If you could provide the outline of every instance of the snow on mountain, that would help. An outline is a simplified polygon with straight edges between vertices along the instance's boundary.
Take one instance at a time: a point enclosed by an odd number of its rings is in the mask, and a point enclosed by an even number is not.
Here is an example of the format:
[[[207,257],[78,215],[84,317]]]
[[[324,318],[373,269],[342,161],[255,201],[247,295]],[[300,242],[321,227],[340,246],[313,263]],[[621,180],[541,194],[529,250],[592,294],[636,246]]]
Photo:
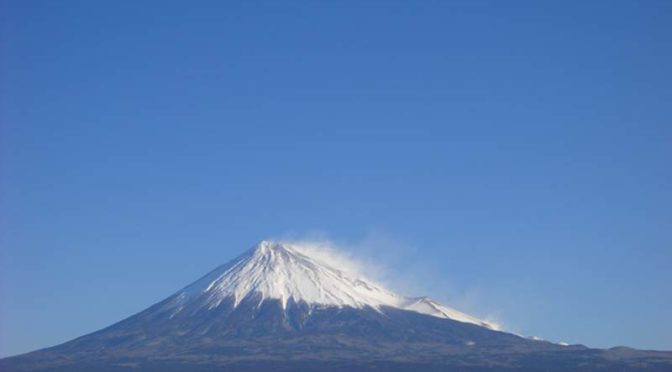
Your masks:
[[[496,324],[484,321],[445,306],[425,297],[413,298],[400,295],[390,291],[360,276],[339,268],[335,262],[331,262],[309,245],[270,241],[263,241],[236,259],[217,268],[202,278],[177,293],[167,304],[175,314],[187,307],[214,309],[227,300],[233,300],[234,307],[246,298],[259,298],[259,306],[266,299],[280,300],[284,308],[290,300],[297,303],[304,302],[312,306],[325,307],[330,306],[360,308],[368,307],[379,310],[384,306],[407,310],[438,317],[474,324],[495,330],[500,329]]]
[[[446,318],[456,320],[462,322],[475,324],[481,326],[495,330],[500,330],[500,327],[495,323],[484,321],[441,304],[427,297],[411,298],[410,301],[401,307],[406,310],[410,310],[429,315],[442,318]]]

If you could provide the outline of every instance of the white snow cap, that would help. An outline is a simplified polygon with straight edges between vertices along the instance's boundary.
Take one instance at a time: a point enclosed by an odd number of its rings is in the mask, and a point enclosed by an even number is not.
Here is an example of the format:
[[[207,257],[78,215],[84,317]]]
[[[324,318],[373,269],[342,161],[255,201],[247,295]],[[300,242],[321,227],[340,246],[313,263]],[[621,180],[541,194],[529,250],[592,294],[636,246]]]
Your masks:
[[[426,297],[415,298],[402,296],[387,290],[379,285],[337,267],[338,262],[329,262],[329,258],[319,253],[319,249],[308,244],[271,241],[264,240],[236,259],[215,269],[204,277],[180,291],[175,298],[177,303],[173,302],[178,312],[186,302],[199,301],[201,305],[210,309],[217,307],[227,298],[233,298],[235,307],[248,296],[257,295],[262,301],[266,299],[278,299],[285,308],[289,300],[325,307],[331,306],[360,308],[369,307],[379,310],[384,306],[413,311],[433,316],[474,324],[495,330],[500,330],[496,324],[478,319],[438,303]]]

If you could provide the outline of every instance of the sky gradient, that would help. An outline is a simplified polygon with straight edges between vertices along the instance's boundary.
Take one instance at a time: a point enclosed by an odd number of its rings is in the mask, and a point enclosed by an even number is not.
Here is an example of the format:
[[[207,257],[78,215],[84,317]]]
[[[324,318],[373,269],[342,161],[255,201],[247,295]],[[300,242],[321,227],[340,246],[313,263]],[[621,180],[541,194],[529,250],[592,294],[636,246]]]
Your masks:
[[[596,347],[625,346],[672,350],[672,93],[672,1],[517,2],[482,1],[370,2],[234,1],[170,2],[1,1],[2,53],[0,71],[1,104],[0,357],[57,344],[116,322],[164,298],[264,238],[329,238],[357,257],[387,267],[382,279],[400,290],[430,295],[459,309],[496,320],[515,332]]]

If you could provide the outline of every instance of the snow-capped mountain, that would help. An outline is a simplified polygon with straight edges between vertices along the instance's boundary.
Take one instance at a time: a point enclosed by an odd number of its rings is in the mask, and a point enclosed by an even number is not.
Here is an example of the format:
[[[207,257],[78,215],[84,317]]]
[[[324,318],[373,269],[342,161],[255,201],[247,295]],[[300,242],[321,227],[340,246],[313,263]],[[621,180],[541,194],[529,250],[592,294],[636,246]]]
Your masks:
[[[109,327],[47,349],[0,360],[0,371],[95,371],[99,372],[194,371],[318,371],[322,372],[351,371],[507,371],[629,371],[633,370],[672,371],[672,353],[640,351],[624,348],[605,350],[591,349],[578,345],[561,345],[498,331],[496,325],[465,314],[425,297],[406,297],[387,290],[309,245],[263,241],[232,261],[221,266],[162,301]]]
[[[213,309],[224,303],[233,302],[234,309],[246,298],[257,297],[258,307],[265,299],[279,300],[284,310],[290,300],[296,303],[305,303],[313,307],[350,307],[360,309],[366,307],[379,310],[383,307],[391,307],[474,324],[496,330],[498,326],[463,313],[425,297],[411,298],[394,293],[362,277],[347,272],[318,254],[313,254],[315,249],[311,245],[264,240],[238,258],[217,268],[207,275],[179,292],[166,305],[165,309],[174,309],[171,317],[187,308],[193,311],[204,308]]]

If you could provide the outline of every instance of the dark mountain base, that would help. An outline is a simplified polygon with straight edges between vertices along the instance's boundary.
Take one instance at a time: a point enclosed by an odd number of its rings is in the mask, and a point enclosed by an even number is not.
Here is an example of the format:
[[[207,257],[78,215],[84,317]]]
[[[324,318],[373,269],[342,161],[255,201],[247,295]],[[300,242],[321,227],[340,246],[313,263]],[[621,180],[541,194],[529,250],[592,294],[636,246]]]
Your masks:
[[[0,371],[60,371],[64,372],[85,371],[115,372],[120,371],[202,372],[209,371],[269,371],[273,372],[296,371],[334,372],[339,371],[407,371],[411,372],[446,371],[672,371],[672,353],[639,351],[626,348],[603,350],[590,349],[579,345],[564,346],[542,341],[536,341],[474,325],[387,307],[381,312],[371,309],[309,307],[304,303],[290,303],[284,310],[278,301],[262,301],[258,298],[250,298],[237,306],[225,305],[213,310],[185,309],[178,313],[165,312],[162,303],[112,326],[58,346],[0,361]]]
[[[475,372],[486,371],[517,371],[521,372],[544,371],[552,372],[559,371],[650,371],[659,372],[672,371],[669,356],[667,362],[645,362],[632,359],[617,361],[581,356],[558,355],[554,356],[529,355],[501,361],[494,359],[479,360],[474,357],[442,363],[412,363],[381,361],[373,362],[313,361],[252,361],[228,363],[213,362],[211,357],[190,357],[190,363],[183,360],[146,361],[142,360],[107,362],[87,362],[48,367],[19,363],[15,365],[11,362],[0,362],[0,371],[44,371],[65,372],[86,371],[109,372],[208,372],[212,371],[243,372],[302,372],[365,372],[378,371],[401,372],[430,372],[463,371]]]

